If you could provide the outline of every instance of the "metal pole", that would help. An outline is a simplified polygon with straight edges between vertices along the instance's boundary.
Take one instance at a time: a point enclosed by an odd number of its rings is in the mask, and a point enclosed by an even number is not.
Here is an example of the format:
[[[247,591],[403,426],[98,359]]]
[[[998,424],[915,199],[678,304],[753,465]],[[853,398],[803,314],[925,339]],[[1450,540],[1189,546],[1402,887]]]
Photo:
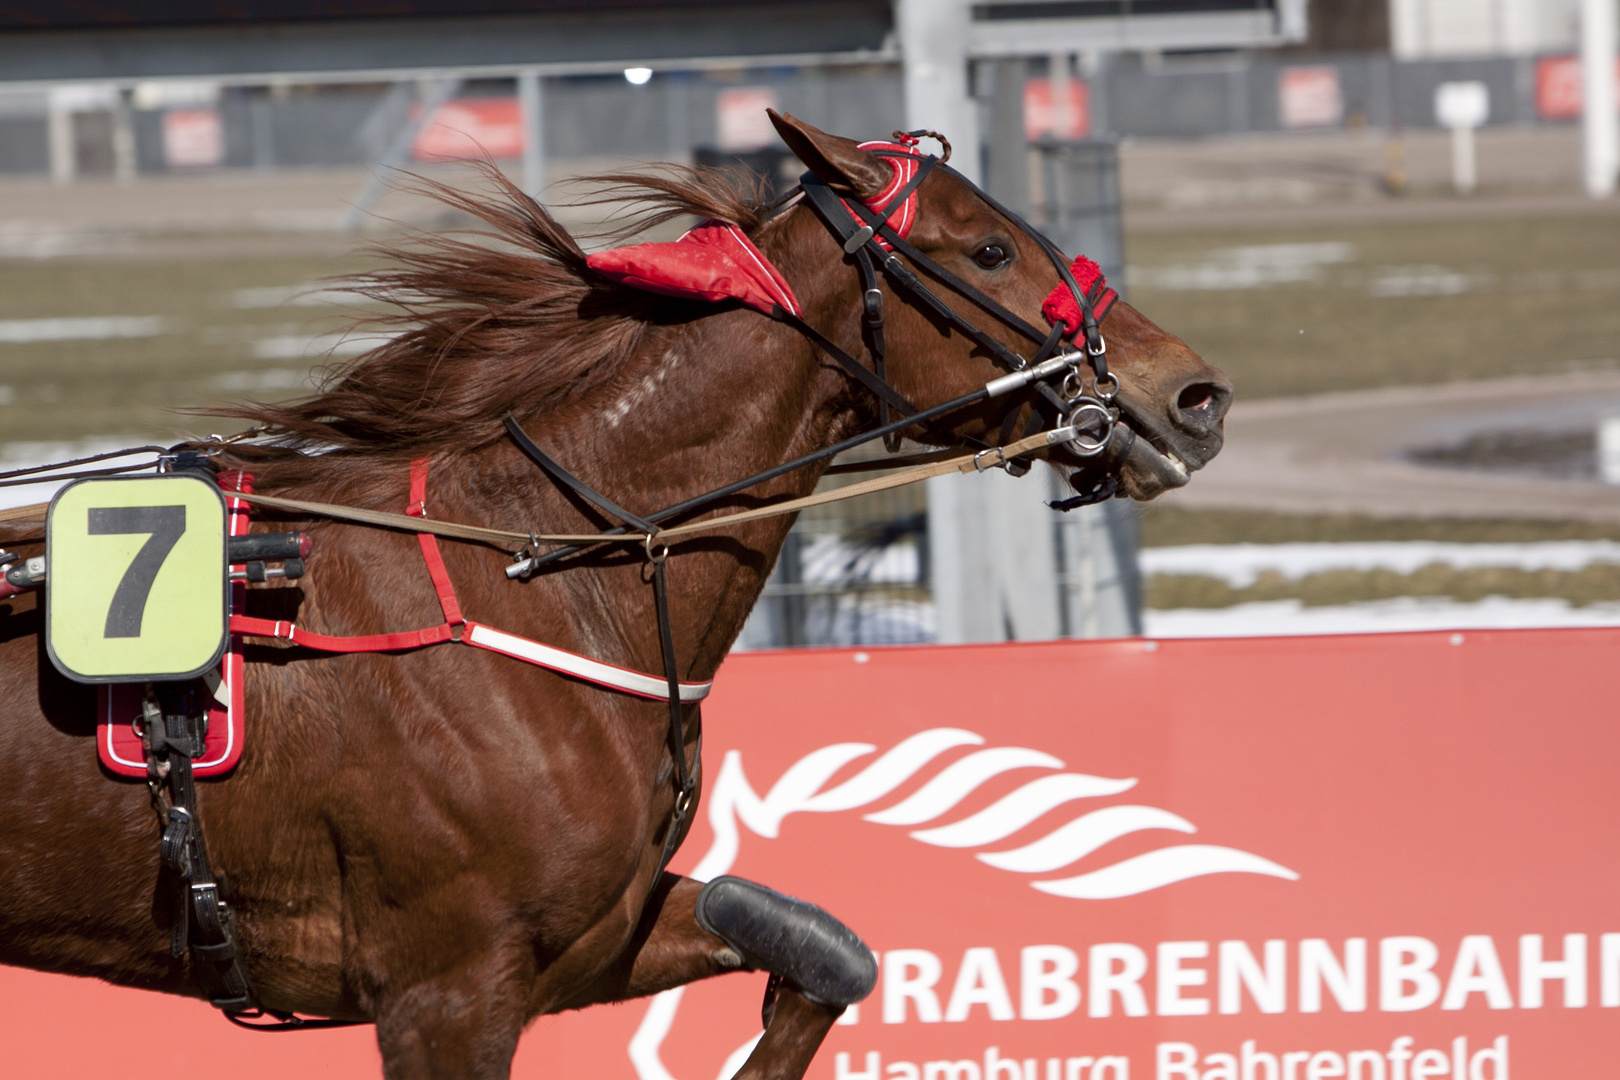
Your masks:
[[[1016,479],[995,470],[982,475],[943,477],[928,481],[928,539],[938,641],[955,642],[1050,639],[1059,635],[1059,589],[1050,510],[1045,507],[1046,483],[1044,475]],[[950,138],[955,149],[951,164],[975,182],[982,182],[978,106],[969,93],[968,57],[969,11],[967,0],[898,0],[897,29],[903,55],[907,127],[935,129]],[[1029,196],[1022,114],[1022,60],[1009,62],[998,115],[1005,114],[1004,142],[1015,150],[1012,162],[991,162],[1006,181],[1009,166],[1022,178],[1024,202]]]
[[[1460,195],[1470,195],[1475,191],[1477,184],[1477,174],[1474,129],[1471,125],[1459,124],[1452,127],[1452,166],[1455,192]]]
[[[1587,194],[1595,198],[1607,197],[1615,192],[1617,167],[1620,163],[1620,127],[1617,122],[1616,55],[1617,51],[1616,0],[1583,0],[1581,53],[1583,93],[1584,177]]]
[[[959,149],[950,164],[977,184],[981,179],[978,149],[979,139],[977,107],[969,95],[967,71],[967,52],[970,24],[967,0],[898,0],[896,22],[903,58],[903,74],[907,128],[929,128],[946,134]]]
[[[520,118],[523,134],[522,173],[521,186],[526,193],[537,198],[545,186],[544,117],[544,103],[542,77],[538,71],[532,70],[520,74],[517,78]]]
[[[112,116],[112,144],[115,178],[122,183],[136,179],[138,167],[136,139],[128,94],[120,90]]]
[[[1067,139],[1074,120],[1070,115],[1070,58],[1068,53],[1054,53],[1048,59],[1052,136],[1057,139]]]
[[[991,116],[989,176],[985,184],[986,191],[1016,213],[1027,215],[1030,201],[1030,183],[1023,97],[1027,64],[1021,57],[994,61],[994,94]]]
[[[371,176],[355,198],[343,221],[343,231],[353,233],[360,229],[371,209],[378,203],[388,187],[391,173],[402,167],[408,159],[417,136],[433,118],[438,109],[455,95],[463,84],[460,78],[448,78],[436,81],[426,93],[421,94],[420,112],[400,129],[376,165]]]
[[[71,184],[76,177],[76,151],[73,113],[59,92],[52,92],[49,99],[47,128],[50,176],[55,184]]]

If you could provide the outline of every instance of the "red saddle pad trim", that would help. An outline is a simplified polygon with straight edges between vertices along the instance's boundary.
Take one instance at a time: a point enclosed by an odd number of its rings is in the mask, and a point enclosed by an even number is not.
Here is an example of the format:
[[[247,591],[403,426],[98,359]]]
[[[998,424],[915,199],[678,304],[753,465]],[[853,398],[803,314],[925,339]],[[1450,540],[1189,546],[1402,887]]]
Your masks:
[[[232,633],[219,670],[220,683],[210,707],[204,754],[193,762],[193,773],[200,777],[228,774],[239,762],[244,744],[242,634]],[[146,777],[143,745],[133,725],[142,710],[143,688],[140,684],[105,684],[98,687],[97,718],[97,746],[99,759],[108,770],[120,776]],[[227,503],[229,533],[234,537],[248,532],[251,521],[248,503],[230,497],[233,491],[252,493],[252,474],[225,471],[218,478]],[[246,588],[242,581],[230,584],[230,612],[243,610]]]

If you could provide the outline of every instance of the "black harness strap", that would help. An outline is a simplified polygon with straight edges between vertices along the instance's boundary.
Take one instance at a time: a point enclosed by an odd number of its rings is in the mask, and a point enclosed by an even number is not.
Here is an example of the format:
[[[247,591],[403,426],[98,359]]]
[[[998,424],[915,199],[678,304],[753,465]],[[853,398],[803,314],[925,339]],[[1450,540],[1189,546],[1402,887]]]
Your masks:
[[[578,478],[544,452],[527,434],[515,418],[508,415],[502,422],[514,442],[553,479],[599,508],[619,518],[627,528],[648,534],[647,553],[653,565],[653,588],[661,654],[667,684],[669,720],[667,738],[672,761],[676,795],[673,811],[667,829],[660,865],[660,872],[675,854],[684,832],[685,820],[695,795],[696,779],[686,757],[684,708],[681,700],[678,664],[674,646],[665,570],[668,548],[656,546],[657,525],[625,509]]]
[[[657,532],[656,526],[633,514],[586,484],[556,462],[535,443],[512,416],[508,415],[502,421],[509,435],[521,450],[553,478],[592,504],[638,531],[652,534]]]
[[[982,388],[909,416],[905,416],[871,430],[696,496],[646,516],[651,522],[660,523],[703,509],[711,504],[777,477],[830,458],[888,434],[932,419],[986,399],[990,396],[988,389]],[[507,570],[508,576],[525,577],[542,567],[585,550],[583,545],[570,545],[547,552]],[[603,531],[602,536],[618,536],[633,531],[627,526],[617,526]]]
[[[928,289],[896,255],[877,245],[875,237],[880,235],[890,246],[905,253],[910,260],[950,279],[946,282],[998,318],[1014,320],[1010,325],[1022,332],[1033,332],[1033,327],[936,264],[899,237],[887,223],[885,211],[875,212],[858,203],[852,208],[815,175],[807,172],[800,180],[808,202],[852,255],[859,253],[875,259],[908,297],[932,311],[936,316],[991,353],[998,363],[1010,370],[1020,370],[1027,362],[1000,342],[981,331]],[[911,183],[918,184],[930,169],[921,166]],[[1036,332],[1033,340],[1040,341],[1045,336]],[[935,159],[926,158],[923,165],[934,163]],[[866,224],[859,223],[854,214],[859,214]]]
[[[874,372],[879,381],[888,384],[886,365],[886,344],[884,330],[883,294],[878,273],[864,245],[854,253],[861,286],[862,308],[862,327],[868,350],[872,358]],[[884,436],[885,449],[892,454],[897,452],[901,443],[901,433],[895,432]],[[891,418],[889,403],[880,399],[879,406],[879,424],[887,424]]]
[[[684,708],[679,696],[680,684],[674,645],[665,571],[668,548],[655,553],[650,542],[648,554],[653,564],[653,583],[660,644],[669,697],[668,703],[669,715],[668,738],[676,795],[662,849],[659,868],[661,874],[675,854],[683,838],[688,814],[695,798],[697,782],[686,756]]]
[[[239,1026],[268,1031],[346,1027],[360,1022],[328,1019],[308,1019],[260,1006],[240,952],[236,922],[225,881],[212,871],[197,810],[193,759],[204,754],[207,725],[206,684],[197,682],[152,684],[143,702],[141,730],[149,786],[162,828],[160,847],[162,866],[172,881],[170,911],[171,954],[177,959],[191,955],[191,968],[210,1003]],[[262,1019],[271,1021],[263,1025],[249,1021]]]
[[[832,358],[876,397],[880,404],[905,416],[916,415],[917,408],[883,379],[882,375],[873,373],[803,319],[787,311],[779,305],[774,305],[772,317],[798,330],[817,348]]]
[[[1030,226],[1023,218],[977,187],[950,166],[941,164],[944,170],[965,184],[974,187],[980,197],[1024,232],[1043,248],[1063,282],[1075,299],[1082,316],[1082,329],[1086,338],[1087,352],[1097,378],[1105,378],[1107,374],[1105,351],[1101,346],[1101,336],[1092,296],[1081,290],[1066,259],[1050,240]],[[1094,292],[1100,297],[1105,286],[1100,282],[1094,285]]]

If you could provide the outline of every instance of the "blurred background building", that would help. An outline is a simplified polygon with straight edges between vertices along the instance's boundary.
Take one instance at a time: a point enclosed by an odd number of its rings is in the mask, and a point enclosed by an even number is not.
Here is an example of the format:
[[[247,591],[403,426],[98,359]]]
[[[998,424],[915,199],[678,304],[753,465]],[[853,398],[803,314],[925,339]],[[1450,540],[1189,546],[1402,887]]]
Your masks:
[[[461,160],[487,151],[527,189],[554,198],[572,177],[657,159],[751,168],[786,186],[799,171],[764,119],[771,106],[852,137],[926,126],[951,134],[959,166],[1074,252],[1091,254],[1137,305],[1238,379],[1231,449],[1188,489],[1142,514],[1124,501],[1059,515],[1044,504],[1065,493],[1049,473],[946,480],[805,515],[788,544],[743,646],[962,641],[1531,619],[1615,619],[1618,451],[1620,324],[1619,220],[1583,156],[1582,114],[1595,86],[1613,102],[1613,1],[1433,0],[615,0],[500,0],[229,4],[187,0],[84,6],[19,0],[0,8],[0,461],[20,464],[174,432],[173,407],[307,390],[311,371],[363,350],[320,281],[364,266],[355,237],[465,223],[386,182],[399,167],[453,178]],[[1607,92],[1579,53],[1596,8],[1609,11]],[[1586,146],[1615,127],[1611,109],[1587,125]],[[564,220],[586,226],[592,213],[562,206]],[[1613,186],[1612,144],[1598,177]]]

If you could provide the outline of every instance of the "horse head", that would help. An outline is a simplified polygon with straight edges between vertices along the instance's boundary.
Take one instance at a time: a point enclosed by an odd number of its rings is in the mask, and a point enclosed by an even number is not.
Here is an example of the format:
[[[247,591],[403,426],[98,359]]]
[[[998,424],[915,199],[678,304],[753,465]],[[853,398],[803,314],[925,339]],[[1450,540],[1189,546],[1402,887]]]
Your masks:
[[[1224,416],[1233,397],[1229,381],[1181,341],[1120,300],[1103,316],[1108,371],[1119,380],[1119,421],[1102,453],[1087,457],[1063,446],[1040,452],[1083,492],[1112,470],[1118,472],[1120,492],[1143,501],[1184,484],[1220,451]],[[1044,300],[1061,282],[1059,272],[1037,238],[952,170],[935,168],[922,181],[908,243],[960,280],[1035,326]],[[987,348],[958,332],[936,311],[903,302],[885,305],[889,379],[912,400],[925,406],[964,394],[1005,373]],[[843,196],[870,202],[894,184],[895,170],[888,159],[848,139],[830,135],[792,117],[771,114],[784,141],[814,174]],[[1041,405],[1027,393],[994,399],[960,411],[915,438],[937,445],[968,442],[1004,444],[1008,433],[1023,434],[1030,412]],[[1031,358],[1039,344],[1010,328],[964,291],[947,287],[933,289],[958,314],[1022,357]]]

